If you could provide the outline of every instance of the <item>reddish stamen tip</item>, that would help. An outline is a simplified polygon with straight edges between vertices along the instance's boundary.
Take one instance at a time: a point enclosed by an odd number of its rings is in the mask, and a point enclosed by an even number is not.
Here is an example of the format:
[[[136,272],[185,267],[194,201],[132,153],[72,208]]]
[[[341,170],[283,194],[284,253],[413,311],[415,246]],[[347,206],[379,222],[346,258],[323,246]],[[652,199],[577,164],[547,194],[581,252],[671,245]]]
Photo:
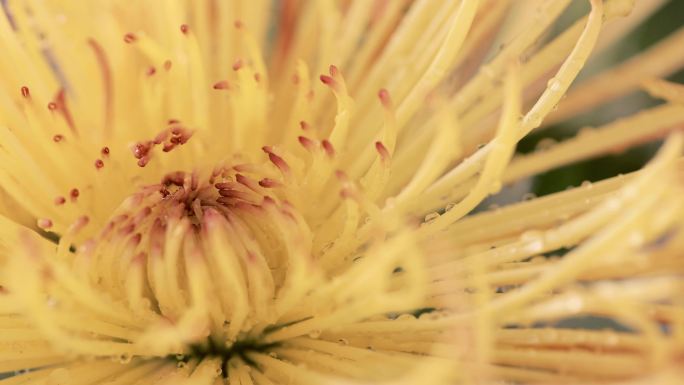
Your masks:
[[[110,154],[110,149],[106,146],[101,149],[101,154],[106,157],[107,156]]]
[[[330,76],[335,77],[337,77],[339,74],[339,70],[335,65],[331,65],[330,64],[329,69]]]
[[[242,21],[240,20],[235,20],[234,23],[234,27],[237,29],[239,29],[243,28],[244,25]]]
[[[142,239],[142,237],[141,233],[136,233],[131,237],[130,242],[133,245],[139,245]]]
[[[275,187],[280,186],[280,183],[278,181],[268,178],[264,178],[258,182],[261,187],[267,188],[271,188]]]
[[[236,174],[235,177],[237,182],[247,187],[249,187],[253,186],[253,181],[249,178],[241,174]]]
[[[382,142],[378,141],[375,144],[376,149],[380,156],[383,162],[386,162],[390,160],[390,154],[389,152]]]
[[[63,197],[61,196],[54,198],[54,204],[60,206],[58,205],[63,205],[66,201],[67,200]]]
[[[258,84],[261,80],[261,75],[259,73],[255,73],[254,75],[254,79]]]
[[[21,93],[24,98],[29,99],[30,99],[30,91],[28,87],[24,86],[22,86],[21,89]]]
[[[57,143],[61,142],[64,138],[64,136],[60,134],[57,134],[52,137],[54,138],[52,138],[55,143]]]
[[[269,205],[275,205],[276,202],[275,201],[272,197],[268,196],[264,196],[263,199],[262,204]]]
[[[163,65],[165,70],[167,71],[171,70],[172,66],[172,64],[171,60],[166,60]]]
[[[334,87],[336,83],[334,79],[332,77],[325,75],[320,75],[320,81],[329,86]]]
[[[137,39],[136,35],[135,35],[132,33],[126,33],[123,38],[124,42],[129,44],[135,42]]]
[[[137,161],[137,165],[140,167],[145,167],[148,163],[150,159],[148,156],[143,156]]]
[[[58,104],[54,102],[49,102],[47,106],[49,110],[53,111],[57,109],[58,108]]]
[[[39,219],[38,218],[37,224],[39,228],[44,229],[48,229],[52,227],[53,226],[53,222],[49,219],[43,218]]]
[[[154,66],[150,66],[146,71],[146,75],[149,76],[153,76],[156,72],[156,68]]]
[[[289,166],[285,161],[285,160],[274,153],[270,152],[272,153],[268,153],[269,160],[279,169],[284,173],[288,173],[289,171]]]
[[[135,224],[131,223],[131,224],[125,226],[119,229],[118,233],[123,236],[133,233],[135,229]]]
[[[391,98],[389,93],[386,89],[382,89],[378,91],[378,96],[383,106],[390,108],[392,103]]]
[[[167,121],[168,125],[172,125],[180,123],[180,121],[176,119],[170,119]]]
[[[189,31],[189,26],[187,24],[183,24],[180,26],[180,30],[183,34],[187,35]]]
[[[100,169],[104,167],[104,163],[101,159],[97,159],[94,163],[96,169]]]
[[[140,159],[147,155],[150,150],[150,145],[146,143],[143,143],[139,142],[134,145],[131,150],[133,154],[136,159]]]
[[[298,83],[299,85],[300,80],[299,76],[296,74],[294,74],[291,79],[292,79],[293,84],[297,85]]]
[[[79,226],[80,227],[86,226],[89,222],[90,220],[88,216],[82,216],[77,219],[75,224]]]
[[[75,202],[79,196],[80,195],[80,191],[76,188],[74,188],[70,191],[70,195],[69,193],[72,202]]]
[[[218,82],[213,85],[213,89],[218,90],[224,90],[229,89],[230,85],[229,85],[228,81],[223,80]]]
[[[306,130],[310,129],[310,125],[305,121],[303,121],[303,120],[299,122],[300,127],[302,130]]]
[[[301,145],[308,150],[312,150],[314,148],[315,144],[311,139],[304,136],[298,136],[298,140]]]
[[[243,63],[242,59],[238,59],[233,63],[232,68],[235,71],[237,71],[242,68],[243,64]]]
[[[326,139],[321,142],[322,146],[328,156],[332,158],[335,154],[335,150],[331,142]]]

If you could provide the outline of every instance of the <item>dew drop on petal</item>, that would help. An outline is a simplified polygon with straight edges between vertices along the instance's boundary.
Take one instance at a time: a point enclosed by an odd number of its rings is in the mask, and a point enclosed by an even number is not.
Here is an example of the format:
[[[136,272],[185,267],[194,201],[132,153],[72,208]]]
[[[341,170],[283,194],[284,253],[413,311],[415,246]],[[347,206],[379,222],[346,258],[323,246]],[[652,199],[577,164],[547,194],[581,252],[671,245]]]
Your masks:
[[[431,212],[424,217],[424,222],[426,223],[430,223],[439,218],[440,214],[436,212]]]
[[[401,321],[409,321],[416,320],[416,317],[412,314],[411,314],[405,313],[407,314],[402,314],[397,317],[396,320]]]
[[[316,339],[318,339],[322,333],[321,330],[315,329],[314,329],[307,334],[309,338]]]
[[[522,201],[529,201],[534,199],[537,197],[536,194],[535,194],[531,192],[527,192],[529,193],[525,193],[522,197]]]
[[[561,88],[561,84],[559,80],[558,80],[554,77],[550,78],[547,83],[547,88],[551,91],[556,92],[560,90]]]
[[[535,150],[540,151],[548,150],[554,146],[557,142],[555,139],[551,138],[544,138],[537,143],[535,147]]]
[[[534,230],[532,230],[523,233],[520,237],[520,241],[526,245],[524,247],[526,252],[531,253],[537,253],[543,250],[544,244],[544,236],[542,232]]]

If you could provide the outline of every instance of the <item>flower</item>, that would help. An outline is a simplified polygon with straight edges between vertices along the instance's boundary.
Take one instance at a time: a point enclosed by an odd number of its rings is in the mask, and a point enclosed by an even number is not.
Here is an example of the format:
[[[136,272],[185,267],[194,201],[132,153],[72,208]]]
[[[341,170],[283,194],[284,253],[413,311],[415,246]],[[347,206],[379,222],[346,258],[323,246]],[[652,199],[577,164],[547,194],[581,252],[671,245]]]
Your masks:
[[[591,11],[557,35],[547,33],[571,1],[543,0],[520,3],[499,0],[295,1],[2,1],[6,17],[0,18],[2,110],[0,114],[0,185],[3,196],[0,221],[0,372],[20,371],[0,384],[200,384],[513,383],[679,383],[684,347],[683,281],[684,205],[681,166],[684,87],[661,79],[681,66],[681,29],[633,58],[569,88],[593,52],[601,52],[655,10],[662,1],[590,0]],[[640,171],[538,198],[470,214],[484,199],[512,183],[557,167],[669,136],[652,162]],[[516,145],[525,135],[641,88],[665,102],[528,155],[515,155]],[[559,324],[586,315],[614,322],[606,331]],[[488,57],[497,32],[503,46]]]

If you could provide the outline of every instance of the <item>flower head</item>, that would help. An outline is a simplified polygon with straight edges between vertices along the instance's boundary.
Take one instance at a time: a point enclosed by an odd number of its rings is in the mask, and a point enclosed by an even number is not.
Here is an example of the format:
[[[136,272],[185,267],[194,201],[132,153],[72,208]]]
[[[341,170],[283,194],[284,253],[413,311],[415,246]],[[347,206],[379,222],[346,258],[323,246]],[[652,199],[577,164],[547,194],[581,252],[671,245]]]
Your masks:
[[[493,383],[603,383],[621,381],[676,383],[684,353],[684,319],[681,252],[684,241],[681,161],[684,87],[661,79],[681,66],[682,30],[635,57],[570,88],[594,52],[601,52],[658,7],[659,1],[591,0],[588,13],[558,35],[548,33],[569,5],[570,0],[354,1],[75,1],[52,2],[3,0],[4,17],[0,17],[2,111],[0,115],[0,214],[0,372],[23,371],[0,384],[158,384]],[[512,183],[557,167],[669,136],[652,162],[638,172],[495,209],[472,213],[484,200]],[[527,135],[642,87],[665,102],[531,154],[515,155],[516,144]],[[590,316],[614,322],[609,330],[562,326],[559,322]]]

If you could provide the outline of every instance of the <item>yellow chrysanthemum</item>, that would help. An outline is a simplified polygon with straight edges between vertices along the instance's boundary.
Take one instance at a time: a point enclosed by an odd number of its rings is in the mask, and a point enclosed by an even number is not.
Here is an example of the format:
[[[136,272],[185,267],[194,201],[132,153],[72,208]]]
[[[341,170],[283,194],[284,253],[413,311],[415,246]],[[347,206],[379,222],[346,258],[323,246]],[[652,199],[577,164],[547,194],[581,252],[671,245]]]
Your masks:
[[[0,372],[16,372],[1,385],[178,384],[196,385],[405,383],[409,384],[570,383],[681,384],[684,352],[684,183],[682,171],[684,87],[661,80],[684,65],[684,30],[678,30],[644,52],[569,89],[592,53],[603,51],[648,17],[664,1],[590,0],[591,11],[559,33],[549,33],[571,0],[171,0],[6,0],[0,20],[0,192]],[[655,158],[641,171],[468,216],[489,195],[512,183],[553,168],[669,136]],[[515,155],[517,142],[528,134],[641,88],[665,102],[531,154]],[[582,316],[597,316],[616,322],[611,330],[561,327],[556,321]]]

